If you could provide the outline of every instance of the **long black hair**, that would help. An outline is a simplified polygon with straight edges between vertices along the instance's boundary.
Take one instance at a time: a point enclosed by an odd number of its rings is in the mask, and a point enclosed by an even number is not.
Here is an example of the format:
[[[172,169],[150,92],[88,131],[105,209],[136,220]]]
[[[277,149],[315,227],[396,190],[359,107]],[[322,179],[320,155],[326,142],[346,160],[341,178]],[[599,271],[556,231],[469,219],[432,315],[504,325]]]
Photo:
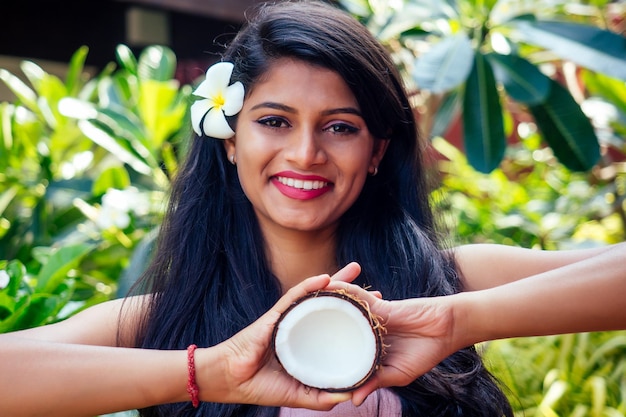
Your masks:
[[[286,57],[297,59],[336,71],[347,83],[358,102],[368,128],[374,137],[390,140],[377,176],[369,176],[357,201],[341,218],[337,233],[337,265],[358,261],[363,269],[357,283],[382,291],[386,298],[393,299],[451,294],[462,290],[453,259],[442,250],[429,201],[429,181],[414,116],[400,77],[389,55],[364,26],[338,8],[321,2],[304,0],[262,4],[224,52],[223,60],[234,63],[233,82],[242,81],[248,93],[274,60]],[[185,162],[173,183],[168,211],[162,226],[155,255],[140,283],[141,288],[153,295],[135,344],[144,348],[183,349],[193,342],[201,346],[212,346],[228,338],[252,322],[271,307],[281,295],[280,284],[269,268],[265,253],[263,237],[253,210],[240,185],[235,167],[229,164],[221,141],[205,137],[193,137]],[[512,411],[504,395],[472,346],[452,355],[431,371],[407,386],[392,388],[402,401],[403,416],[512,416]],[[204,403],[196,410],[188,402],[151,407],[140,411],[143,417],[156,416],[276,416],[279,409],[250,405]]]

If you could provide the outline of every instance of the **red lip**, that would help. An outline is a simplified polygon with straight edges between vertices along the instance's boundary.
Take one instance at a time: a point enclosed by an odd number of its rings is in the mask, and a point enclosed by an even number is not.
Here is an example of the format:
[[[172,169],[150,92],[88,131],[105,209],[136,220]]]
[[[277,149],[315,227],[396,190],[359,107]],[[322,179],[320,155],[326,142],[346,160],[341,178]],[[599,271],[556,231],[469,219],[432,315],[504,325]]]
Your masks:
[[[287,197],[298,200],[310,200],[318,197],[328,192],[332,189],[332,183],[323,177],[315,175],[306,175],[300,174],[290,171],[284,171],[274,175],[271,179],[272,184],[277,188],[279,192]],[[317,189],[305,189],[297,188],[281,183],[278,179],[278,177],[290,178],[295,180],[310,181],[318,181],[325,182],[326,185]]]

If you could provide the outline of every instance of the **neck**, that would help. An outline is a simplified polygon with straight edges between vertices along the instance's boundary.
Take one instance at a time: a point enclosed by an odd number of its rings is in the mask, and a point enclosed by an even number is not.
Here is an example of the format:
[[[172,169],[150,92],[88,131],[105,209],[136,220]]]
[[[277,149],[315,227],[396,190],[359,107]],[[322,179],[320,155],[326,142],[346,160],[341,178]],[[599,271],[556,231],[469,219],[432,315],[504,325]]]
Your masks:
[[[335,241],[334,230],[296,231],[283,229],[279,230],[263,231],[266,242],[266,250],[272,271],[278,278],[282,286],[283,292],[309,277],[322,274],[334,274],[338,269],[335,257]]]

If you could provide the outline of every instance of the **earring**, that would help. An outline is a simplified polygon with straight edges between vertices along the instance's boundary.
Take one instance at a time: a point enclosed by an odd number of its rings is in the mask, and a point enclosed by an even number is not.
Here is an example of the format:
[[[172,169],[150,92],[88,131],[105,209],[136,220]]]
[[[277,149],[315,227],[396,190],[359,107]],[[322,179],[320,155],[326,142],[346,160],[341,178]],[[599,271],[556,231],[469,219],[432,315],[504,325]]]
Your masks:
[[[371,176],[376,176],[378,172],[378,167],[376,166],[375,165],[373,173],[371,173]]]
[[[236,165],[236,161],[235,156],[234,154],[230,156],[229,161],[230,159],[231,164]]]

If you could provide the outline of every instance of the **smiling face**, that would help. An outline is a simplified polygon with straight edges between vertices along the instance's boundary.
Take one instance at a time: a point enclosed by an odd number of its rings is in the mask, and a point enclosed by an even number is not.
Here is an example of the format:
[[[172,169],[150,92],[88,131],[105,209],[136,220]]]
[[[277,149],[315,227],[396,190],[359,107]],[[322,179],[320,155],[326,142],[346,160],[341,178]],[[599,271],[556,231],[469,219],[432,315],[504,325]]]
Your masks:
[[[228,156],[235,155],[240,182],[247,196],[252,203],[262,228],[279,228],[302,231],[334,230],[340,217],[356,200],[369,173],[373,173],[383,156],[388,141],[375,139],[370,133],[361,115],[358,103],[344,80],[335,72],[297,60],[281,59],[274,62],[268,71],[249,93],[238,116],[235,137],[225,142]]]

